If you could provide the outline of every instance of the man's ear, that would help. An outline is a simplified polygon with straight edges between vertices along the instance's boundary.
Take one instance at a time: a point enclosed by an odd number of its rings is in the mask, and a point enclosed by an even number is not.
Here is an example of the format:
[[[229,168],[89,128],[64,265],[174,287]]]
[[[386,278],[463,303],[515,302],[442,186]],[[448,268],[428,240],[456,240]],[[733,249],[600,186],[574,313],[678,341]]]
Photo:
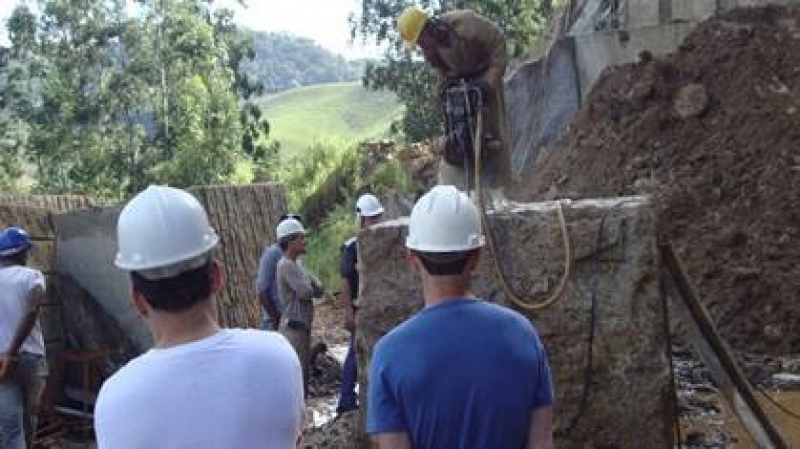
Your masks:
[[[413,271],[417,271],[419,262],[418,258],[410,249],[406,249],[405,254],[405,258],[406,264],[409,269]]]
[[[222,265],[215,259],[212,264],[212,295],[216,295],[222,289],[224,278],[224,271]]]
[[[142,293],[132,288],[132,302],[139,316],[144,319],[147,319],[152,309],[146,299]]]
[[[468,257],[467,262],[465,268],[465,272],[469,274],[473,273],[477,270],[478,264],[480,260],[480,249],[476,249],[472,251]]]

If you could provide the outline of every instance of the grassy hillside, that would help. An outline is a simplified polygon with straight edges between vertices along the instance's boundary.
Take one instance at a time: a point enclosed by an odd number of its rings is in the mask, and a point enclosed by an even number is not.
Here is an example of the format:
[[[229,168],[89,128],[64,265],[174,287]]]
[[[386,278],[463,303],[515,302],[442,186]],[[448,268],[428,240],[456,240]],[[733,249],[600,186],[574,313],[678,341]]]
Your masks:
[[[335,83],[297,88],[264,98],[261,104],[271,124],[271,138],[279,140],[286,155],[290,155],[306,148],[319,141],[336,141],[353,142],[366,139],[387,136],[390,123],[399,117],[402,110],[393,93],[384,92],[372,92],[365,89],[358,83]]]

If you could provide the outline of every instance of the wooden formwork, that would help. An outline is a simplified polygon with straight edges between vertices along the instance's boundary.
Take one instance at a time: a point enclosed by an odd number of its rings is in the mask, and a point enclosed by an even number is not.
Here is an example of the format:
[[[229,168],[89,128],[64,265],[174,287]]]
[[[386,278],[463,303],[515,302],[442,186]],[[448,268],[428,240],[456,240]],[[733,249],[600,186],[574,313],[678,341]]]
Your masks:
[[[260,257],[264,246],[275,241],[275,228],[280,216],[287,212],[287,199],[285,187],[277,183],[267,183],[233,186],[202,186],[190,188],[189,191],[199,199],[207,211],[212,225],[220,236],[221,243],[217,252],[218,257],[224,265],[225,273],[224,289],[217,298],[219,317],[222,325],[230,327],[254,327],[260,322],[261,312],[254,285]]]

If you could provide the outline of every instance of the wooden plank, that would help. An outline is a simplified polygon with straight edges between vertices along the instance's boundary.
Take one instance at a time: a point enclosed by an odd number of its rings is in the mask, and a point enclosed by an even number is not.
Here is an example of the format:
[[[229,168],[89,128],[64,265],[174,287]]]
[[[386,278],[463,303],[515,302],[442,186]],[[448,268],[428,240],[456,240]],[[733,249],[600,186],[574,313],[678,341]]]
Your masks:
[[[54,239],[54,232],[50,218],[50,210],[43,208],[10,204],[0,204],[0,226],[4,227],[11,226],[18,226],[24,228],[33,239]]]
[[[253,326],[259,321],[261,312],[257,302],[253,285],[262,248],[267,241],[271,241],[278,218],[286,211],[286,198],[284,185],[275,183],[235,186],[205,186],[193,187],[188,190],[197,197],[207,210],[212,225],[220,236],[221,244],[216,256],[225,264],[226,280],[225,287],[217,299],[217,307],[221,323],[227,326]]]
[[[676,314],[688,328],[689,338],[731,407],[759,447],[766,448],[786,449],[790,447],[758,402],[750,385],[723,339],[718,334],[709,315],[699,300],[696,291],[689,281],[678,259],[669,245],[661,245],[662,261],[664,265],[662,276],[662,283],[669,294],[673,298]]]
[[[50,210],[54,212],[64,212],[77,209],[88,208],[95,205],[93,199],[87,196],[77,195],[28,195],[0,194],[0,204],[6,204],[42,208]]]

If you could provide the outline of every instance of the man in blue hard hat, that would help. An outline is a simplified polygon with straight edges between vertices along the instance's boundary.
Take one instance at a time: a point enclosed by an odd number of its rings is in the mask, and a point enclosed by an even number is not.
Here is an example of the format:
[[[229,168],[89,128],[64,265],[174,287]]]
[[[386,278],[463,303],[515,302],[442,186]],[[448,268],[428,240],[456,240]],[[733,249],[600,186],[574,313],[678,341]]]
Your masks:
[[[31,448],[37,421],[38,410],[45,384],[47,370],[43,337],[38,317],[41,306],[45,298],[45,278],[39,270],[27,267],[28,252],[34,247],[26,231],[18,227],[8,227],[0,235],[0,311],[0,448],[9,449]]]

